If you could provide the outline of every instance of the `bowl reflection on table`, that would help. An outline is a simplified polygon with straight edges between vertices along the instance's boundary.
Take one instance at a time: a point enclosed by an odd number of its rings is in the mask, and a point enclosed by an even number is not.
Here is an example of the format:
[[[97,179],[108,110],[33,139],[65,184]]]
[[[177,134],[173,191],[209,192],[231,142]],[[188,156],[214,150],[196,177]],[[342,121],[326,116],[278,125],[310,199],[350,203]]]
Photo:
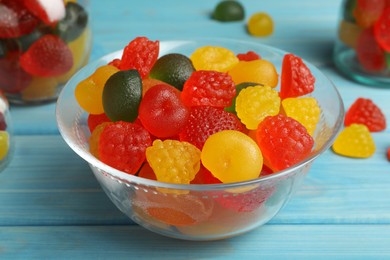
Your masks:
[[[104,65],[116,58],[120,58],[122,51],[118,51],[101,58],[85,67],[70,80],[61,93],[57,103],[56,114],[60,132],[67,144],[82,158],[89,164],[95,176],[110,199],[120,210],[138,224],[154,232],[171,237],[189,240],[210,240],[221,239],[238,235],[257,228],[272,219],[288,201],[295,191],[299,188],[313,161],[329,148],[342,125],[344,113],[342,101],[335,87],[329,79],[316,68],[306,62],[316,79],[315,91],[309,95],[316,98],[321,108],[320,121],[314,134],[315,146],[310,156],[298,164],[285,170],[253,180],[236,183],[200,185],[191,184],[187,185],[170,184],[142,178],[119,171],[103,163],[97,159],[89,152],[88,141],[90,134],[87,124],[87,115],[78,104],[74,96],[74,90],[78,82],[92,74],[98,66]],[[259,44],[233,40],[219,39],[204,39],[200,40],[176,41],[160,41],[160,56],[169,53],[180,53],[189,56],[196,48],[207,45],[223,46],[237,53],[245,53],[250,50],[257,52],[262,58],[272,62],[280,73],[282,60],[285,52]]]

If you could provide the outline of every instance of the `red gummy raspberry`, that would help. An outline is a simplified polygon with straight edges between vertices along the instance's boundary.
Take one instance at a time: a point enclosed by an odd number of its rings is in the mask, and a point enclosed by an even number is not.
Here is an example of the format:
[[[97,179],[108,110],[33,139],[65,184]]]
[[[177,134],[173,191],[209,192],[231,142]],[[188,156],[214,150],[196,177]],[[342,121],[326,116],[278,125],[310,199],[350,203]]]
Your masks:
[[[138,37],[133,40],[125,47],[122,55],[120,64],[119,69],[124,70],[134,69],[138,70],[142,79],[146,77],[149,73],[153,66],[157,60],[159,53],[159,41],[154,42],[150,40],[146,37]]]
[[[237,212],[252,212],[258,208],[271,196],[275,189],[273,186],[265,188],[258,188],[242,193],[233,193],[229,196],[218,196],[215,200],[222,206]]]
[[[283,59],[282,65],[281,80],[281,84],[280,97],[283,99],[290,97],[296,97],[304,95],[313,92],[314,88],[315,79],[310,70],[306,65],[301,58],[292,54],[286,54]]]
[[[193,72],[189,78],[185,83],[182,92],[181,97],[184,103],[188,106],[202,106],[225,107],[230,107],[233,97],[235,97],[236,91],[235,85],[230,75],[221,72],[200,70]]]
[[[363,98],[358,98],[351,106],[346,113],[344,123],[346,127],[354,123],[358,124],[362,124],[366,125],[368,129],[372,132],[376,132],[383,131],[386,127],[386,120],[385,116],[381,110],[372,100]]]
[[[186,123],[181,132],[179,133],[180,141],[185,141],[190,143],[194,145],[200,149],[202,149],[205,142],[208,137],[213,134],[220,131],[225,130],[237,130],[243,132],[245,128],[244,128],[242,124],[237,117],[233,114],[225,111],[221,108],[217,108],[209,106],[202,106],[198,107],[192,107],[189,118]]]
[[[20,58],[20,65],[24,70],[32,75],[44,77],[55,76],[61,75],[65,73],[70,70],[73,64],[73,59],[72,52],[63,40],[57,36],[51,35],[45,35],[32,44],[29,48]]]
[[[46,24],[50,25],[55,23],[65,17],[65,5],[63,0],[24,0],[24,3],[27,9]]]
[[[30,83],[32,79],[31,75],[25,72],[19,65],[19,61],[15,58],[11,58],[7,57],[8,58],[0,59],[0,89],[6,93],[15,93],[19,92],[27,87]]]
[[[390,6],[383,11],[383,12],[379,18],[376,22],[374,26],[374,32],[375,38],[378,43],[386,52],[390,52]]]
[[[0,38],[15,38],[29,33],[33,31],[39,22],[38,19],[29,12],[24,5],[22,0],[2,0],[0,3]]]
[[[261,59],[261,58],[258,54],[253,51],[248,51],[247,53],[237,54],[237,58],[241,61],[251,61]]]
[[[151,139],[149,133],[141,126],[137,124],[122,121],[118,121],[110,124],[105,127],[100,136],[98,145],[99,157],[101,161],[112,167],[130,174],[135,174],[142,165],[146,158],[145,153],[147,147],[151,145]]]
[[[104,113],[100,114],[89,114],[88,117],[87,121],[90,132],[92,133],[95,128],[100,124],[106,122],[111,122],[111,120],[107,117],[108,116]]]
[[[357,59],[363,68],[368,71],[375,72],[383,70],[386,66],[385,52],[379,45],[374,36],[374,31],[372,27],[366,29],[362,32],[358,38],[356,48]]]
[[[122,59],[116,59],[112,60],[112,61],[107,64],[110,65],[111,65],[119,69],[120,68],[121,60]]]
[[[314,144],[314,140],[303,125],[294,119],[281,114],[278,115],[266,117],[259,125],[256,131],[256,139],[264,158],[264,163],[273,170],[282,170],[291,166],[301,161],[309,155]]]

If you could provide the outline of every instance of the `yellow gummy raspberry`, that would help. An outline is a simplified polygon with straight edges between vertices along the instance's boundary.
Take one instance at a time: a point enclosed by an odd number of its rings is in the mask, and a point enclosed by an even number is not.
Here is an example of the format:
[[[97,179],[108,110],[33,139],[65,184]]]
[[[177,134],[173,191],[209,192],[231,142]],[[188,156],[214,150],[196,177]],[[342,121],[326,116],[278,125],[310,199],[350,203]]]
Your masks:
[[[236,85],[245,82],[252,82],[273,87],[276,87],[278,83],[278,74],[275,67],[272,63],[268,61],[263,59],[248,61],[241,61],[234,66],[233,68],[228,71],[228,73],[232,78]]]
[[[100,114],[104,113],[102,101],[102,95],[105,83],[113,74],[119,71],[116,67],[109,65],[105,65],[100,67],[91,75],[87,78],[80,82],[76,87],[75,92],[75,96],[77,101],[82,108],[86,111],[91,114]]]
[[[335,141],[332,147],[334,152],[340,155],[357,158],[367,158],[373,155],[376,149],[374,141],[368,129],[365,125],[361,124],[351,124],[351,125],[343,129],[338,136]]]
[[[287,98],[282,101],[282,105],[285,115],[289,116],[289,117],[293,118],[302,124],[307,130],[309,134],[313,136],[315,130],[320,118],[320,114],[321,110],[316,99],[312,97],[296,97],[292,98]]]
[[[248,129],[253,130],[257,129],[258,124],[267,116],[272,116],[278,114],[280,109],[280,98],[277,91],[268,86],[255,86],[251,87],[248,87],[240,91],[240,92],[236,99],[236,109],[237,115],[243,124],[245,124]]]
[[[217,178],[224,183],[238,182],[257,178],[260,174],[263,164],[263,156],[257,144],[253,139],[239,131],[233,130],[224,130],[211,135],[206,141],[202,149],[201,158],[203,165]]]
[[[95,127],[95,128],[91,134],[90,138],[89,139],[89,150],[91,154],[97,158],[99,158],[98,147],[99,140],[100,136],[104,129],[110,122],[104,122]]]
[[[200,150],[192,144],[175,140],[165,140],[163,141],[158,139],[153,142],[153,145],[146,149],[146,158],[150,166],[154,172],[158,181],[177,184],[189,184],[195,177],[200,168]]]
[[[0,131],[0,160],[2,160],[7,156],[9,149],[9,135],[7,131]]]
[[[209,46],[205,46],[199,48],[194,51],[190,58],[196,70],[210,70],[222,72],[226,72],[236,65],[239,61],[234,53],[228,49],[223,47]]]

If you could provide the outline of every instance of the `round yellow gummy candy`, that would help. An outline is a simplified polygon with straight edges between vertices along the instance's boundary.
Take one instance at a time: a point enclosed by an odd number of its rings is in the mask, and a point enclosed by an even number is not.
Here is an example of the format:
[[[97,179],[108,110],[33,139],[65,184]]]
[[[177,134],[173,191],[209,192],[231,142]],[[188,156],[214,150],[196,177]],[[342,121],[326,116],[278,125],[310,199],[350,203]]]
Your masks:
[[[236,85],[245,82],[252,82],[273,87],[276,87],[278,83],[278,74],[275,67],[272,63],[268,61],[263,59],[248,61],[241,61],[236,64],[233,68],[228,71],[228,73],[232,78]]]
[[[254,140],[240,131],[232,130],[223,130],[212,135],[206,140],[201,153],[201,160],[204,166],[217,178],[224,183],[238,182],[257,178],[260,174],[263,164],[263,156],[258,146]]]
[[[332,147],[334,152],[340,155],[357,158],[367,158],[373,155],[376,149],[374,141],[366,125],[360,124],[352,124],[343,129],[338,136],[335,141]]]
[[[7,131],[0,131],[0,160],[2,160],[7,156],[9,149],[9,135]]]
[[[222,72],[226,72],[238,63],[239,61],[235,54],[227,48],[215,46],[203,46],[205,47],[200,47],[194,51],[190,58],[196,70],[210,70]]]

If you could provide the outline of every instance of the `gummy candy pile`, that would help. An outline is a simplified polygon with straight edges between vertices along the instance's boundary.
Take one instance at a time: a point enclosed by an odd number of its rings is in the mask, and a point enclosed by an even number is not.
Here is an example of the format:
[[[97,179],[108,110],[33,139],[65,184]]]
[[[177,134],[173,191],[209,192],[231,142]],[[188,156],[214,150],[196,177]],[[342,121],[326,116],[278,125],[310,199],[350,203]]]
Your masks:
[[[59,86],[63,84],[82,66],[87,62],[88,57],[87,50],[90,38],[90,33],[87,29],[88,15],[83,6],[76,1],[70,0],[1,0],[0,5],[0,89],[8,96],[10,101],[29,101],[53,99],[57,96]]]
[[[279,79],[276,67],[270,61],[261,58],[261,54],[250,51],[236,54],[226,48],[219,46],[205,46],[195,49],[190,57],[177,53],[171,53],[159,57],[159,41],[152,41],[145,37],[136,37],[124,48],[122,57],[98,68],[90,76],[79,82],[75,89],[75,96],[78,103],[88,114],[88,126],[91,132],[89,143],[91,153],[101,161],[119,170],[142,177],[171,183],[188,184],[228,183],[248,180],[285,169],[300,162],[311,154],[314,144],[313,135],[320,118],[321,111],[316,99],[308,94],[314,90],[315,78],[302,59],[292,54],[286,54],[283,59],[280,81],[280,91],[276,89]]]
[[[343,19],[340,23],[339,28],[339,39],[347,46],[354,50],[357,58],[363,69],[369,72],[379,73],[389,71],[390,65],[390,1],[384,0],[347,0],[345,4],[343,15]]]
[[[9,154],[10,146],[10,139],[9,126],[7,122],[6,114],[8,109],[8,104],[6,98],[0,94],[0,171],[7,162],[7,159]]]

